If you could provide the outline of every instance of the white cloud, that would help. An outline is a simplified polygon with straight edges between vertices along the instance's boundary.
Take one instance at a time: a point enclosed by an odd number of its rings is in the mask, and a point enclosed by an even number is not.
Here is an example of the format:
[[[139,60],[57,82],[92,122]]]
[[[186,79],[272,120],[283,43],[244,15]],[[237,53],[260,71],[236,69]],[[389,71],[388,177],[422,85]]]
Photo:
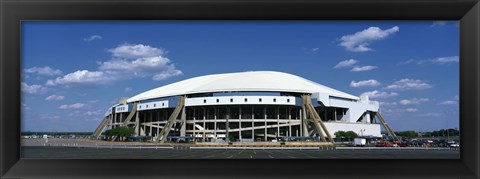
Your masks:
[[[361,96],[370,96],[368,97],[372,99],[375,98],[386,98],[398,96],[398,93],[392,92],[387,92],[374,90],[374,91],[365,92],[360,95]]]
[[[458,104],[458,101],[454,100],[445,100],[447,101],[443,101],[437,104],[444,105],[454,105]]]
[[[115,58],[111,60],[103,62],[98,62],[98,71],[80,70],[55,79],[47,81],[46,85],[55,85],[59,84],[63,85],[102,84],[107,84],[115,81],[136,78],[152,77],[153,80],[162,80],[174,76],[181,75],[183,72],[175,68],[175,65],[167,58],[160,55],[164,53],[162,49],[159,49],[141,44],[135,45],[126,44],[110,50]]]
[[[399,104],[404,105],[419,104],[424,102],[428,102],[430,100],[427,98],[415,98],[411,99],[404,99],[399,101]]]
[[[362,31],[356,33],[352,35],[353,34],[342,36],[340,39],[340,44],[338,45],[345,47],[347,51],[358,52],[362,52],[371,51],[372,49],[368,47],[369,44],[374,41],[383,39],[399,31],[399,26],[395,26],[389,29],[383,30],[377,27],[369,27],[369,28]]]
[[[57,95],[53,94],[55,95],[51,95],[45,98],[45,100],[49,101],[52,100],[56,100],[56,101],[65,99],[65,96],[59,95]]]
[[[458,63],[459,61],[459,57],[457,56],[449,56],[445,57],[438,57],[431,59],[419,60],[415,60],[411,59],[404,62],[404,64],[408,64],[413,63],[420,65],[421,64],[428,64],[426,63],[435,64],[439,64],[441,65],[451,63]]]
[[[68,116],[76,117],[81,116],[98,116],[103,115],[102,111],[101,110],[89,111],[75,110],[75,111],[69,114]]]
[[[62,85],[66,85],[87,84],[102,84],[107,83],[118,77],[107,75],[104,72],[100,71],[96,71],[80,70],[66,75],[62,77],[58,77],[54,80],[48,80],[45,85],[54,86],[59,84]]]
[[[83,39],[84,41],[89,42],[96,40],[99,40],[103,38],[102,36],[98,35],[93,35],[89,37]]]
[[[432,86],[426,82],[422,81],[423,80],[406,79],[402,79],[398,81],[397,81],[392,84],[387,86],[385,89],[396,90],[422,90],[431,88]]]
[[[161,49],[152,47],[147,45],[139,44],[124,44],[112,49],[107,50],[111,52],[114,57],[124,58],[131,59],[149,57],[154,57],[164,55],[165,51]]]
[[[123,90],[126,92],[128,92],[132,90],[132,88],[131,87],[127,87]]]
[[[158,73],[153,76],[153,80],[158,81],[174,76],[180,75],[184,73],[183,72],[179,70],[175,69],[169,69],[160,73]]]
[[[438,103],[436,104],[443,105],[457,105],[459,101],[459,97],[460,96],[456,95],[452,98],[454,99],[446,100]]]
[[[51,76],[59,75],[62,74],[62,71],[57,69],[53,69],[50,67],[47,66],[43,67],[34,67],[23,70],[27,73],[36,73],[40,75]]]
[[[21,88],[22,92],[29,94],[33,94],[44,93],[47,89],[47,88],[41,85],[29,85],[26,83],[25,82],[21,82]]]
[[[416,112],[419,110],[416,108],[406,108],[405,111],[408,112]]]
[[[368,80],[360,81],[357,82],[353,81],[351,81],[350,86],[353,87],[370,87],[379,86],[380,84],[381,83],[376,80],[372,79]]]
[[[433,63],[441,64],[450,63],[458,63],[459,61],[459,57],[457,56],[451,56],[447,57],[439,57],[429,60]]]
[[[312,48],[311,51],[314,52],[318,51],[320,49],[318,48]]]
[[[425,113],[417,115],[417,116],[426,117],[439,117],[443,115],[441,113],[429,112],[430,113]]]
[[[417,112],[420,110],[416,108],[396,108],[394,109],[386,109],[382,110],[382,112],[395,113],[413,112]]]
[[[40,119],[60,119],[60,116],[56,115],[46,114],[40,114]]]
[[[380,106],[395,106],[398,104],[395,102],[379,102],[380,104]]]
[[[140,58],[132,61],[126,60],[114,60],[101,63],[101,66],[98,68],[102,71],[107,71],[117,76],[121,76],[126,77],[124,76],[141,77],[152,76],[152,80],[162,80],[174,76],[181,75],[183,71],[176,69],[169,59],[161,56],[151,57]]]
[[[63,105],[59,106],[59,109],[78,109],[86,107],[86,105],[81,103],[75,103],[73,104],[67,105]]]
[[[340,62],[335,66],[333,67],[336,68],[341,68],[350,67],[359,62],[358,60],[352,59],[347,59],[349,60],[345,60]]]
[[[358,72],[369,71],[379,68],[376,66],[372,66],[369,65],[365,66],[357,66],[353,67],[351,71],[354,72]]]
[[[99,110],[95,111],[85,111],[84,114],[88,116],[96,116],[101,115],[101,111]]]

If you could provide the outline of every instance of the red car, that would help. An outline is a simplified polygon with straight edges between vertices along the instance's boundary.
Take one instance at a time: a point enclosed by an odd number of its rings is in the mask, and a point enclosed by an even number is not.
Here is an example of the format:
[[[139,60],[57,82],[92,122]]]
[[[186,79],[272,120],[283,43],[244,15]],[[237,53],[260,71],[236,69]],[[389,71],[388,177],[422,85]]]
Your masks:
[[[408,144],[407,143],[403,143],[398,141],[394,143],[397,144],[398,147],[408,147]]]
[[[387,142],[377,142],[375,146],[378,147],[392,147],[393,145],[391,143]]]

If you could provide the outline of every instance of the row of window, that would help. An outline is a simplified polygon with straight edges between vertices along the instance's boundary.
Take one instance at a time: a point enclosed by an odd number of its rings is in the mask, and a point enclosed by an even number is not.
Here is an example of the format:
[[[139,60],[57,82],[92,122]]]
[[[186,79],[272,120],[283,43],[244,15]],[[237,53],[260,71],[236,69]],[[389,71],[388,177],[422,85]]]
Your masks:
[[[125,110],[125,107],[117,107],[118,111],[122,111]]]
[[[155,102],[153,107],[156,107],[156,103]],[[140,110],[142,106],[140,104],[139,108]],[[164,103],[162,103],[162,108],[164,105]],[[148,104],[147,103],[146,108],[148,108]]]
[[[244,98],[244,102],[248,102],[248,98]],[[233,98],[230,98],[230,102],[233,102]],[[262,102],[262,98],[259,98],[259,102]],[[205,98],[203,102],[206,103],[207,101]],[[219,99],[216,99],[216,102],[219,103]],[[273,102],[276,102],[276,98],[275,99],[274,97]],[[290,99],[287,99],[287,102],[290,102]]]

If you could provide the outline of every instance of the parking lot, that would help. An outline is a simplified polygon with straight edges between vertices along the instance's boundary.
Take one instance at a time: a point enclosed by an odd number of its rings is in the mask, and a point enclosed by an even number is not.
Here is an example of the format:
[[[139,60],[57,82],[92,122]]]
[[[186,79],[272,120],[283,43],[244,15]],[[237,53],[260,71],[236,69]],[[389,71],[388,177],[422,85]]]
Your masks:
[[[358,150],[320,149],[270,149],[220,149],[200,149],[178,148],[113,148],[55,147],[21,147],[21,158],[35,158],[90,159],[148,159],[460,159],[460,154],[459,150],[438,149],[420,150],[406,149],[398,150]]]

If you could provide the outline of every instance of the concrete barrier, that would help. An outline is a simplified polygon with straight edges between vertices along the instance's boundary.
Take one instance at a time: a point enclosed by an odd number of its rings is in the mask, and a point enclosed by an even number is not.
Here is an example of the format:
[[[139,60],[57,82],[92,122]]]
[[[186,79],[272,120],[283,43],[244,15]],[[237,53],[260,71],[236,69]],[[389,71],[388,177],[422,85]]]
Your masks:
[[[335,149],[340,150],[452,150],[451,148],[447,148],[431,147],[335,147]]]
[[[195,147],[193,146],[189,148],[192,149],[223,149],[240,150],[319,150],[319,147]]]

